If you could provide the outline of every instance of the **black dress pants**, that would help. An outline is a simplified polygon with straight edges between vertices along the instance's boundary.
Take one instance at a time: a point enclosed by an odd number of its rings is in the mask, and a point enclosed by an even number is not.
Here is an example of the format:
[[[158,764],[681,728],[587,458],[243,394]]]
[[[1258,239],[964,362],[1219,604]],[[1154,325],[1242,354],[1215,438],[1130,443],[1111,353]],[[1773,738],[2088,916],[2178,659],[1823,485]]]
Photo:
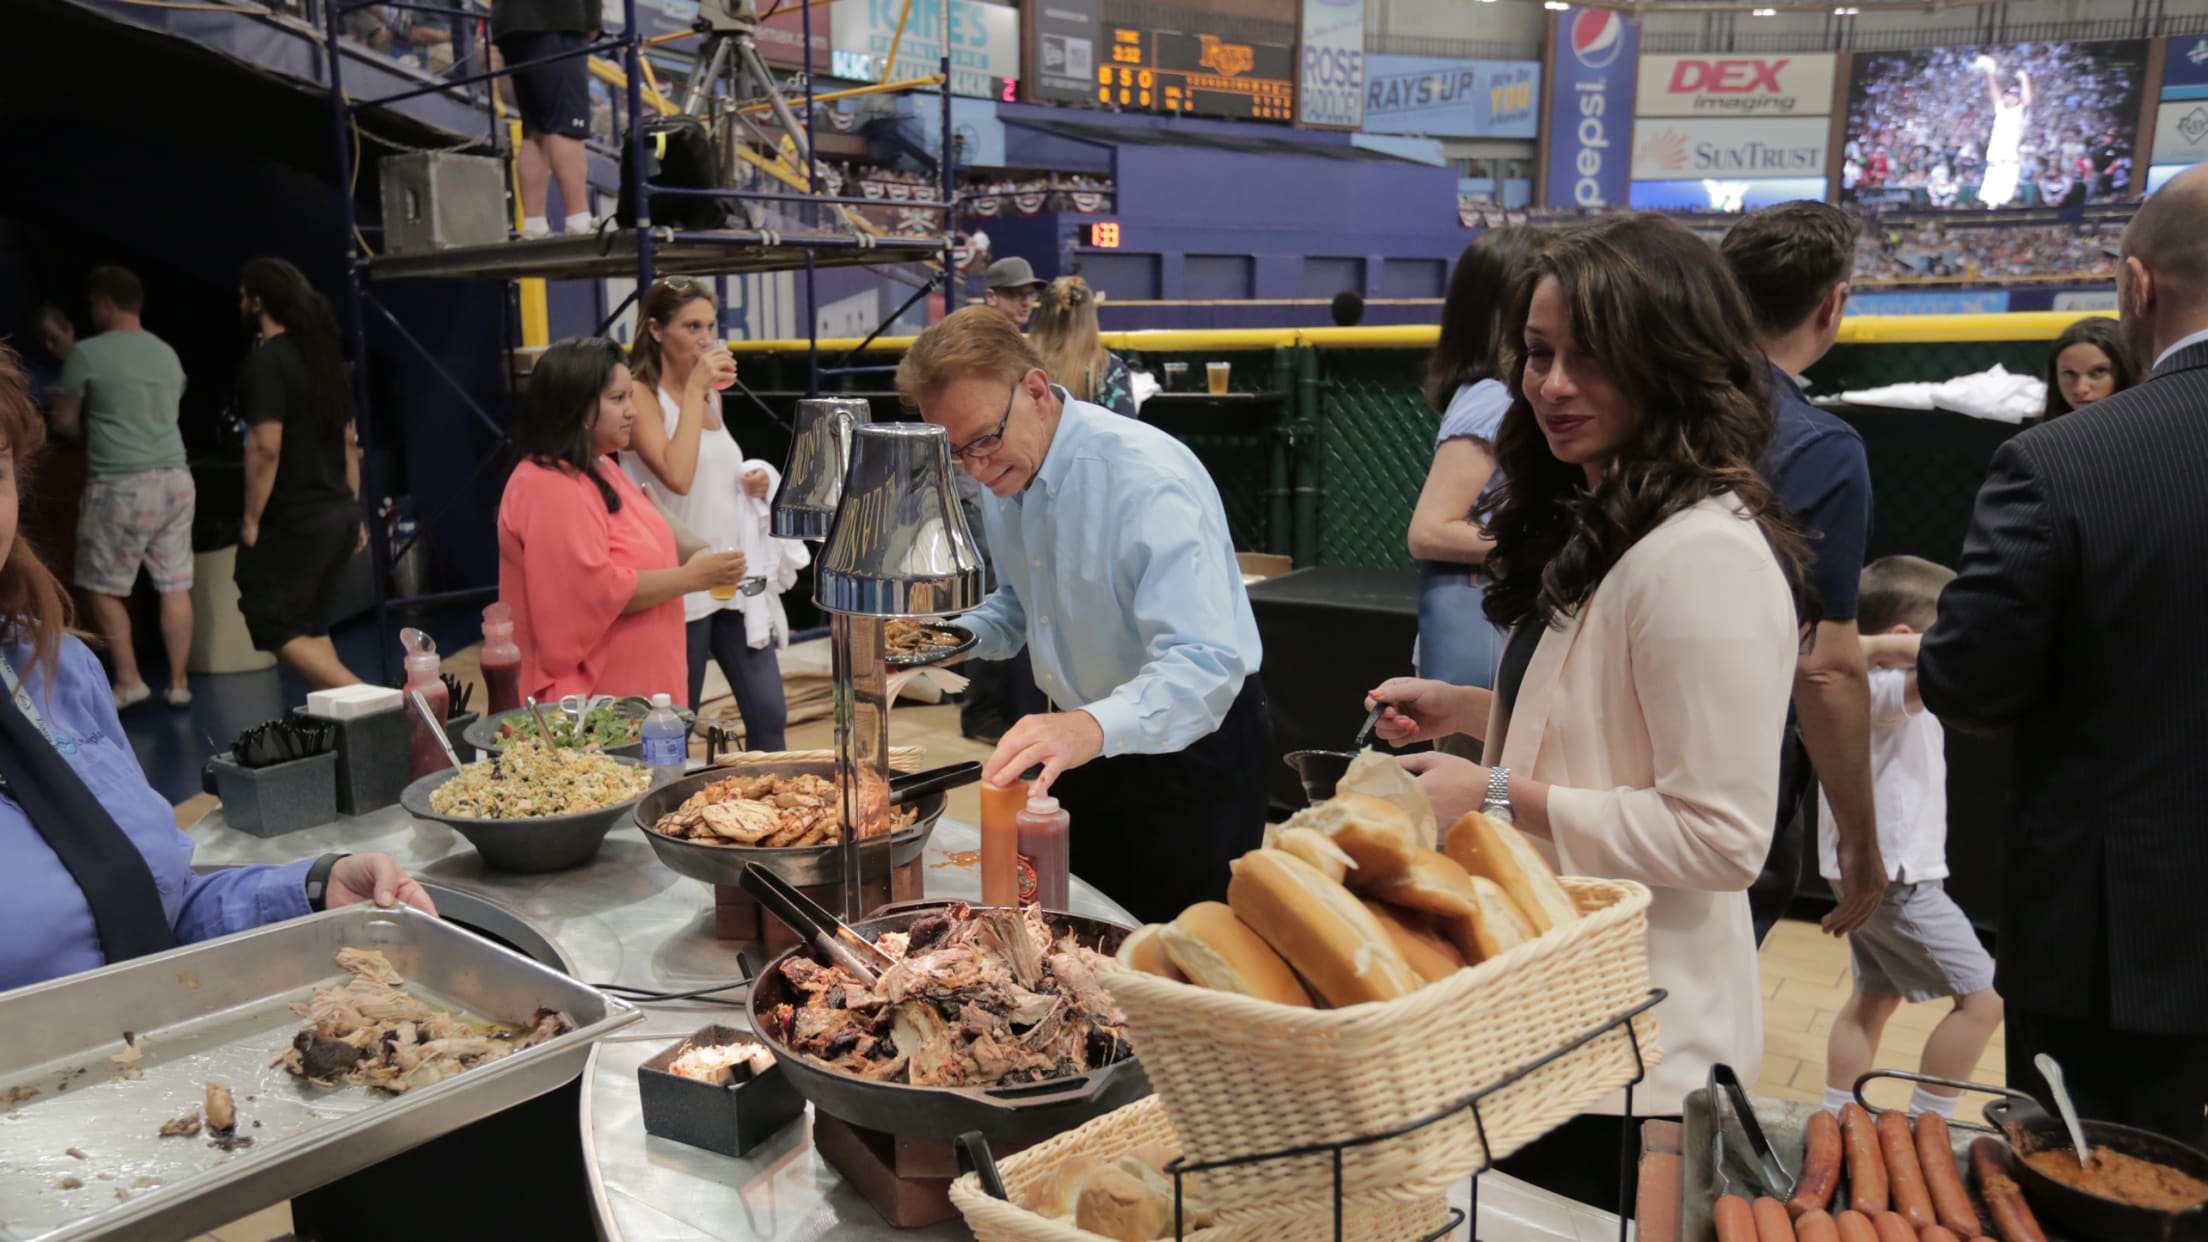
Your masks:
[[[2200,1150],[2208,1146],[2208,1037],[2160,1035],[2114,1030],[2101,1020],[2062,1018],[2020,1010],[2012,1004],[2005,1014],[2005,1064],[2007,1085],[2037,1097],[2052,1112],[2052,1096],[2033,1058],[2044,1051],[2059,1064],[2082,1119],[2110,1121],[2155,1132]]]

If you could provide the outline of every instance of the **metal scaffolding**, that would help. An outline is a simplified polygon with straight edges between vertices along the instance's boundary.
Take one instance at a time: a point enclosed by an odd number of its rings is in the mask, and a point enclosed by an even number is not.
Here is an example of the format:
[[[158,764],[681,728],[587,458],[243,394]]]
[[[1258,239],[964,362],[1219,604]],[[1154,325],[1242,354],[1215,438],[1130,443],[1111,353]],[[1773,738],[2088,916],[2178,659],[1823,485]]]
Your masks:
[[[456,3],[393,3],[388,0],[324,0],[321,16],[327,87],[346,248],[342,311],[356,364],[352,372],[355,423],[363,458],[362,499],[369,524],[378,650],[385,681],[393,675],[393,609],[473,602],[495,597],[496,585],[394,598],[390,588],[391,569],[423,536],[433,519],[417,514],[416,534],[393,550],[377,511],[388,483],[373,451],[381,428],[372,411],[367,370],[369,321],[381,321],[501,442],[470,474],[476,478],[503,451],[506,430],[374,294],[373,281],[404,279],[494,280],[507,283],[500,344],[510,385],[517,321],[513,280],[599,279],[634,274],[636,287],[600,323],[601,335],[662,275],[723,275],[802,270],[805,274],[809,395],[818,395],[822,378],[875,370],[847,365],[855,350],[833,367],[820,365],[816,276],[820,268],[939,258],[940,270],[881,323],[893,323],[940,285],[948,309],[957,303],[955,254],[956,158],[952,112],[949,5],[943,5],[939,66],[935,77],[891,81],[912,0],[906,2],[880,84],[816,95],[812,74],[814,0],[797,0],[805,57],[802,133],[803,192],[664,186],[648,181],[644,139],[646,47],[713,32],[703,17],[692,31],[646,39],[637,20],[638,0],[622,0],[623,31],[578,49],[370,99],[354,100],[344,91],[341,23],[345,14],[374,5],[476,19]],[[410,255],[370,255],[362,241],[353,140],[359,111],[483,83],[490,146],[504,150],[494,80],[524,70],[601,52],[618,53],[625,78],[622,216],[636,225],[584,235],[525,238]],[[652,224],[648,208],[655,197],[707,197],[744,203],[826,205],[850,222],[847,207],[873,201],[820,193],[814,107],[818,101],[936,85],[941,103],[939,174],[943,233],[939,239],[877,236],[855,226],[848,234],[817,228],[680,230]],[[738,111],[770,110],[797,143],[799,129],[770,77],[763,98],[739,102]],[[725,48],[700,57],[695,78],[704,79],[727,61]],[[785,421],[739,380],[737,390],[778,423]],[[755,71],[764,70],[752,48],[738,49]]]

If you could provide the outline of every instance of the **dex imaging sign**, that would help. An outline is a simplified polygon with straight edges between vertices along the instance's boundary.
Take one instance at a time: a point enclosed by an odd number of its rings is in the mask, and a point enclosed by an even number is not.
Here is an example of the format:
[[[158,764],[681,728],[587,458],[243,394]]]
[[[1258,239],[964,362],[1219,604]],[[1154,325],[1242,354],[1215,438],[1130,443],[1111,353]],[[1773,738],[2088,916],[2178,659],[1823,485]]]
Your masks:
[[[1628,190],[1627,142],[1632,131],[1630,119],[1638,38],[1636,25],[1613,11],[1581,8],[1553,15],[1550,27],[1546,178],[1546,205],[1596,207],[1626,203]]]
[[[1750,117],[1755,116],[1822,116],[1831,113],[1836,57],[1829,54],[1765,56],[1663,55],[1640,58],[1635,112],[1640,116]]]

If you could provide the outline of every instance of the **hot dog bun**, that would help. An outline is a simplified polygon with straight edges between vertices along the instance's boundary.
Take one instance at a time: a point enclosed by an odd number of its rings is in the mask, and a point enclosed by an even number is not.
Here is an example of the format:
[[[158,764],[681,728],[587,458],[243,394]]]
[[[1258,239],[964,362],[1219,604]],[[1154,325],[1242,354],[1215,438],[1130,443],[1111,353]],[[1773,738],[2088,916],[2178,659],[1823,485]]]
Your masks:
[[[1150,924],[1138,929],[1124,940],[1116,956],[1118,961],[1132,969],[1178,981],[1187,981],[1187,976],[1173,962],[1165,946],[1160,925]]]
[[[1417,852],[1403,871],[1376,882],[1365,883],[1361,875],[1351,876],[1351,888],[1396,906],[1446,917],[1462,917],[1473,913],[1477,902],[1468,872],[1459,863],[1439,851],[1428,849]]]
[[[1288,852],[1308,863],[1336,882],[1342,884],[1357,867],[1356,861],[1327,835],[1312,828],[1285,825],[1268,845]]]
[[[1430,843],[1420,841],[1413,820],[1396,804],[1362,794],[1346,793],[1302,810],[1288,820],[1280,836],[1296,829],[1312,829],[1326,836],[1353,859],[1360,881],[1374,885],[1407,869],[1418,851]]]
[[[1533,925],[1499,885],[1483,876],[1468,877],[1468,885],[1476,900],[1472,914],[1443,920],[1442,928],[1470,964],[1486,961],[1534,938]]]
[[[1420,915],[1366,898],[1362,903],[1394,942],[1414,971],[1427,982],[1434,982],[1452,975],[1466,965],[1463,954],[1446,939],[1429,927]]]
[[[1310,998],[1287,963],[1256,931],[1244,924],[1226,904],[1206,901],[1187,908],[1173,923],[1160,926],[1159,936],[1167,955],[1189,981],[1214,990],[1235,992],[1288,1005],[1310,1007]]]
[[[1437,848],[1439,844],[1438,824],[1432,805],[1422,786],[1394,755],[1368,747],[1352,760],[1337,784],[1337,794],[1354,794],[1371,797],[1394,804],[1409,818],[1418,848]]]
[[[1449,830],[1444,851],[1473,876],[1483,876],[1497,883],[1526,916],[1537,935],[1581,917],[1576,904],[1558,881],[1552,868],[1530,842],[1511,825],[1476,811],[1462,816]]]
[[[1425,984],[1372,914],[1345,889],[1302,860],[1281,850],[1258,849],[1233,862],[1227,900],[1235,914],[1279,953],[1319,998],[1334,1007],[1396,999],[1414,992]]]

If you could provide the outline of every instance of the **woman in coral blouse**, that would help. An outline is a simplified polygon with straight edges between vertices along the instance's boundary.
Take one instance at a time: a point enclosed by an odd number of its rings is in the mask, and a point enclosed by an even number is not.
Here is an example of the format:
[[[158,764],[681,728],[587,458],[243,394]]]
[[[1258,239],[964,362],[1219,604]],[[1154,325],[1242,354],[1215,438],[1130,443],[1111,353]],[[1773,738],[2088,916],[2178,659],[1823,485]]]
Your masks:
[[[635,419],[631,378],[621,346],[604,338],[569,339],[550,346],[531,373],[528,399],[512,436],[521,459],[503,492],[498,523],[501,599],[511,607],[522,657],[521,692],[545,701],[572,694],[649,695],[668,692],[678,705],[688,706],[683,595],[738,583],[744,572],[743,556],[700,548],[681,560],[675,532],[653,503],[608,457],[629,445]]]

